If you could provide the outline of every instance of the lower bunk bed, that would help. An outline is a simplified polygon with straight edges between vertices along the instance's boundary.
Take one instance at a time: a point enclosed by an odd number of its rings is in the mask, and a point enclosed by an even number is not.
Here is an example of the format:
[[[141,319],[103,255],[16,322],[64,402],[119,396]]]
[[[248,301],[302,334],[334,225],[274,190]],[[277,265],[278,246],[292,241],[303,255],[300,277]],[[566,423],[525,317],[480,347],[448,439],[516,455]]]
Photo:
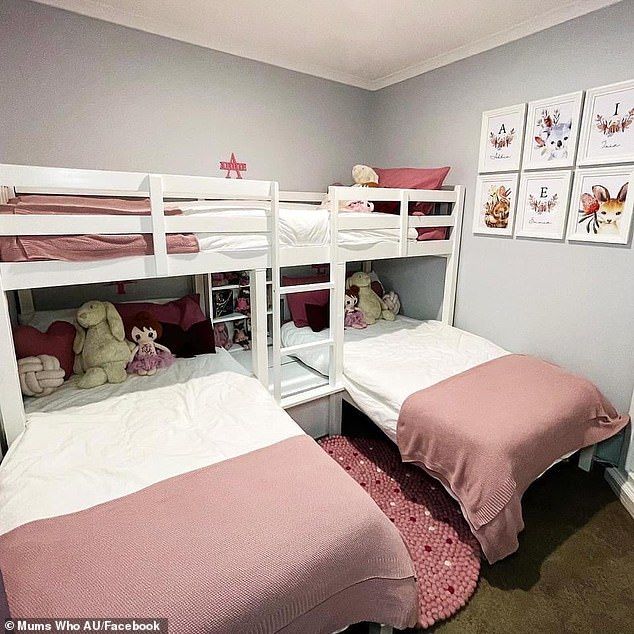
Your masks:
[[[165,372],[80,392],[71,386],[27,403],[27,424],[0,466],[0,617],[8,618],[112,618],[166,618],[173,632],[333,632],[363,620],[405,628],[418,621],[413,563],[396,528],[355,481],[292,421],[257,380],[253,378],[224,350],[190,359],[179,359]]]
[[[529,356],[513,354],[483,338],[437,321],[419,321],[398,315],[394,321],[381,320],[365,329],[345,329],[343,380],[348,400],[370,418],[398,447],[403,460],[415,464],[440,481],[461,506],[462,512],[490,564],[518,550],[518,535],[524,528],[520,501],[527,487],[555,463],[618,432],[630,421],[628,416],[620,416],[593,384],[554,365]],[[298,328],[291,321],[282,327],[283,346],[298,346],[329,337],[329,331],[313,332],[310,327]],[[321,348],[311,348],[294,353],[303,363],[326,374],[329,356]]]

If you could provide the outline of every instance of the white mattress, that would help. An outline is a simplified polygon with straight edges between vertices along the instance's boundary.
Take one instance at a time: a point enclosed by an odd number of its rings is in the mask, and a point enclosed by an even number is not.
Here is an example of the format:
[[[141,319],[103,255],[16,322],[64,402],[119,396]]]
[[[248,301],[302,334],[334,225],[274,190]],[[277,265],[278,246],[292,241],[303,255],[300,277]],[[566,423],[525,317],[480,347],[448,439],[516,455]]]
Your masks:
[[[400,316],[392,322],[382,320],[363,330],[346,329],[345,334],[344,359],[344,385],[359,408],[395,442],[398,415],[403,402],[411,394],[489,360],[508,354],[506,350],[481,337],[435,321],[419,321]],[[328,329],[316,334],[309,327],[298,328],[291,321],[282,327],[282,340],[285,347],[329,338]],[[327,347],[300,352],[295,355],[304,363],[324,374],[328,372],[328,356]]]
[[[281,203],[279,218],[280,245],[287,247],[323,246],[327,244],[330,238],[328,209],[307,204]],[[197,233],[201,251],[264,251],[270,247],[270,240],[265,234]],[[233,218],[264,218],[267,214],[267,207],[263,205],[250,208],[239,208],[235,204],[202,202],[178,204],[185,215],[206,215],[211,214],[225,218],[229,224]],[[397,242],[399,238],[399,228],[394,229],[348,230],[339,232],[339,244],[346,247],[369,246],[385,242]],[[340,212],[341,216],[371,217],[377,214],[352,212]],[[409,229],[408,239],[416,240],[417,235],[416,229]]]
[[[63,399],[66,408],[45,412],[35,412],[30,407],[25,430],[12,445],[0,468],[0,535],[27,522],[77,511],[134,492],[161,480],[255,450],[303,433],[294,421],[279,407],[256,379],[223,369],[226,359],[221,354],[180,361],[171,378],[183,378],[187,373],[199,375],[184,382],[168,383],[168,371],[157,377],[138,377],[148,380],[145,387],[130,391],[134,385],[131,379],[121,386],[107,386],[112,394],[103,401],[76,406],[73,396]]]

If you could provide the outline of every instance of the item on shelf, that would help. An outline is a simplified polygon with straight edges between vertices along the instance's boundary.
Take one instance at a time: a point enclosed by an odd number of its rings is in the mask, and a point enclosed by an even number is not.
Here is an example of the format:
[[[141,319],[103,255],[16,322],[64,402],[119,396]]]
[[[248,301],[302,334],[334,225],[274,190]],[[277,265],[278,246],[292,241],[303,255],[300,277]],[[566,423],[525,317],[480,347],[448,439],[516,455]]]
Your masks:
[[[239,274],[238,284],[241,286],[248,286],[250,283],[250,275],[248,271],[240,271]]]
[[[359,286],[352,285],[346,291],[344,303],[344,327],[358,329],[363,329],[367,327],[367,323],[364,314],[357,306],[359,298]]]
[[[57,358],[51,355],[42,355],[26,357],[18,360],[18,367],[19,379],[22,392],[25,396],[31,396],[38,397],[45,396],[50,394],[63,384],[65,372]]]
[[[76,355],[75,372],[82,375],[77,382],[78,388],[86,389],[109,383],[122,383],[127,377],[126,366],[130,358],[130,352],[134,345],[125,340],[125,333],[122,319],[112,303],[93,300],[85,303],[77,310],[76,319],[78,326],[73,346]]]
[[[214,292],[213,299],[214,314],[216,318],[228,315],[234,312],[233,293],[231,290],[223,290],[215,293]]]
[[[228,349],[233,345],[229,337],[227,326],[225,323],[219,323],[214,325],[214,337],[216,346]]]
[[[250,316],[250,290],[247,288],[241,288],[235,303],[235,311],[243,314],[246,316]]]
[[[126,370],[130,374],[146,375],[150,376],[156,374],[158,369],[168,367],[174,363],[174,356],[167,347],[157,342],[163,333],[162,326],[150,313],[143,311],[136,315],[131,332],[131,338],[135,346],[131,353],[129,362]]]
[[[346,290],[356,285],[359,289],[358,294],[359,299],[358,306],[363,313],[367,324],[371,325],[375,323],[377,319],[384,319],[390,321],[395,320],[395,314],[387,308],[381,297],[374,292],[371,287],[371,278],[369,274],[359,271],[350,276],[346,282]]]
[[[240,345],[244,350],[250,350],[251,348],[250,331],[249,333],[248,327],[245,322],[245,326],[235,326],[234,329],[233,339],[233,343]]]
[[[400,311],[401,306],[400,299],[398,295],[395,291],[391,291],[385,294],[384,294],[382,299],[386,306],[394,315],[398,315]]]
[[[212,273],[211,277],[212,279],[212,286],[215,287],[224,286],[229,283],[225,274],[223,273]]]

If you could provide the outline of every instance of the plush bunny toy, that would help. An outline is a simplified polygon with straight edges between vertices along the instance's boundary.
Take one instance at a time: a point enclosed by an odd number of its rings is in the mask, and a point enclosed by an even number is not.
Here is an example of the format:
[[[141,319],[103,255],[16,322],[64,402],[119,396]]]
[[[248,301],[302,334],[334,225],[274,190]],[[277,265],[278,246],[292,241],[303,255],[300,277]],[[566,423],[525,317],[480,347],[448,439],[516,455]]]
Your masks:
[[[76,373],[82,375],[76,384],[80,388],[92,388],[108,383],[120,383],[126,380],[126,365],[128,361],[132,344],[126,341],[122,319],[112,303],[93,300],[85,303],[76,312],[77,331],[73,345],[76,356],[74,369]]]
[[[358,295],[359,297],[358,307],[363,313],[367,324],[371,325],[375,323],[377,319],[383,319],[391,321],[395,319],[395,314],[388,309],[384,301],[371,289],[371,278],[369,274],[359,271],[350,276],[346,283],[346,288],[349,289],[353,286],[359,287]]]
[[[344,326],[349,328],[362,329],[368,327],[363,313],[357,306],[359,294],[359,288],[353,285],[346,291],[344,307]]]

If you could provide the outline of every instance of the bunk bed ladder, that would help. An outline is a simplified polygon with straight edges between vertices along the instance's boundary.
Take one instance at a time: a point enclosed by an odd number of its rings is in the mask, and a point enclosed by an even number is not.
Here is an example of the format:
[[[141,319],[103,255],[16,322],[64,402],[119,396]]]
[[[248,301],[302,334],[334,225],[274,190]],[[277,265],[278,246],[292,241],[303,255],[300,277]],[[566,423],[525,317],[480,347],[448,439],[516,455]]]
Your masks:
[[[277,189],[272,197],[272,239],[271,258],[273,309],[272,336],[273,343],[272,370],[273,395],[277,402],[286,408],[301,404],[320,397],[332,396],[341,389],[341,379],[343,368],[343,321],[345,285],[345,263],[338,263],[337,237],[338,233],[338,214],[331,211],[329,218],[330,241],[329,246],[329,278],[327,282],[290,286],[282,286],[281,273],[279,222],[279,193]],[[302,344],[284,347],[281,340],[282,298],[288,294],[328,289],[330,297],[330,326],[328,339]],[[325,346],[329,347],[329,360],[328,381],[326,385],[311,389],[286,397],[282,393],[282,358],[302,351]],[[337,406],[333,398],[333,405],[330,409],[330,427],[336,426]],[[329,192],[334,211],[338,207],[338,196],[334,188]]]

